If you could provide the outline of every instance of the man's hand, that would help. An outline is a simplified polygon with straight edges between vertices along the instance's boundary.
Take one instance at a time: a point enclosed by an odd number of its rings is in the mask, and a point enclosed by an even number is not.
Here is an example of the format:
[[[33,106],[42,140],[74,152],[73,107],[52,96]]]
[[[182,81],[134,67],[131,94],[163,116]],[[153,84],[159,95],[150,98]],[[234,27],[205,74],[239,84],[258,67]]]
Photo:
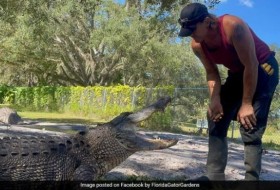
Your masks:
[[[256,124],[257,120],[255,116],[253,106],[250,104],[242,104],[242,105],[239,110],[237,117],[237,121],[242,125],[243,125],[245,129],[253,129]]]
[[[214,121],[215,122],[217,122],[221,120],[223,116],[223,109],[219,99],[214,99],[216,100],[212,100],[209,106],[208,111],[208,112],[210,119]]]

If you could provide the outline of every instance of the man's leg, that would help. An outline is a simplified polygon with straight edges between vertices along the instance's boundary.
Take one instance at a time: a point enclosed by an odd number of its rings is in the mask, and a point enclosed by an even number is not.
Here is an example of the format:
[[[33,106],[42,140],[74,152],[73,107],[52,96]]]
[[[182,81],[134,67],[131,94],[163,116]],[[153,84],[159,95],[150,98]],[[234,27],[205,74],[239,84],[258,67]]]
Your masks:
[[[225,180],[225,170],[227,163],[228,154],[227,133],[231,121],[235,116],[237,111],[240,106],[240,98],[242,95],[242,74],[236,75],[229,74],[227,80],[223,86],[222,84],[221,92],[220,97],[221,95],[221,103],[223,107],[224,115],[222,119],[218,122],[214,122],[210,120],[208,115],[209,142],[208,147],[209,148],[207,160],[207,177],[211,180]]]
[[[209,150],[207,160],[207,165],[206,163],[207,169],[207,177],[211,180],[216,180],[220,181],[225,180],[225,174],[224,172],[227,164],[228,150],[227,140],[226,137],[223,137],[209,136]]]
[[[267,63],[273,68],[273,75],[269,74],[259,66],[258,81],[256,92],[254,96],[253,104],[255,115],[257,119],[257,123],[253,130],[247,130],[241,126],[240,131],[244,145],[244,162],[246,171],[245,176],[245,180],[259,180],[260,173],[261,169],[262,147],[262,137],[264,133],[266,128],[268,115],[273,95],[276,87],[278,83],[278,64],[274,57],[275,56],[271,56]]]
[[[242,126],[240,127],[240,131],[244,145],[244,161],[246,173],[245,174],[245,180],[259,180],[259,177],[261,169],[262,147],[262,140],[261,140],[264,133],[266,127],[267,113],[269,109],[270,103],[270,102],[271,101],[262,99],[263,100],[256,101],[254,105],[257,109],[255,112],[257,119],[257,123],[256,127],[252,130],[247,130]]]
[[[264,133],[266,128],[268,115],[272,98],[272,97],[263,95],[254,100],[254,104],[253,104],[255,112],[255,115],[257,119],[257,123],[255,127],[251,130],[247,130],[242,126],[240,127],[240,131],[244,145],[244,162],[246,171],[245,176],[245,180],[259,180],[259,177],[261,169],[262,147],[262,137]]]
[[[245,180],[259,180],[260,173],[261,169],[262,148],[262,146],[260,145],[245,145],[244,150],[244,163],[246,172],[245,175]]]
[[[208,115],[207,114],[208,120],[208,130],[209,134],[208,143],[208,154],[206,166],[207,170],[207,174],[206,175],[196,179],[197,180],[205,181],[206,180],[222,181],[225,180],[225,170],[227,163],[228,154],[227,133],[228,127],[232,117],[228,114],[224,114],[224,116],[222,120],[218,122],[214,122],[210,120]]]
[[[208,144],[208,154],[206,166],[207,168],[207,177],[211,180],[219,180],[217,181],[225,180],[225,169],[227,164],[228,152],[227,135],[227,131],[231,118],[227,115],[225,115],[223,119],[221,121],[216,123],[210,120],[208,120],[209,135]]]

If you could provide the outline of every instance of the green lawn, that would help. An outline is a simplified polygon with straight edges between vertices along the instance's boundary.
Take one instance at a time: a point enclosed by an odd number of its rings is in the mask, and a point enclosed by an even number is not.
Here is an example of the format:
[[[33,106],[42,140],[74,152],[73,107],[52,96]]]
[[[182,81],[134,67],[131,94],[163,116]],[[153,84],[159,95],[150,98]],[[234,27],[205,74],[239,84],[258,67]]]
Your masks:
[[[85,117],[77,114],[69,113],[58,113],[40,112],[18,112],[18,113],[23,119],[27,119],[43,121],[47,121],[61,123],[72,123],[89,124],[102,123],[107,121],[103,118],[97,117],[99,116]]]

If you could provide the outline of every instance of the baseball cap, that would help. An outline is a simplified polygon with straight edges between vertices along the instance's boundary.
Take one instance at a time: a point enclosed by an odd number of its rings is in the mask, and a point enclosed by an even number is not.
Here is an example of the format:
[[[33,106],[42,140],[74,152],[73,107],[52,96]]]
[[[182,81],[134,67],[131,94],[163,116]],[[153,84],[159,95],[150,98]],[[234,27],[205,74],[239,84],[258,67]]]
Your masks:
[[[197,23],[203,21],[204,18],[208,15],[209,15],[207,7],[205,5],[198,3],[193,3],[186,5],[182,10],[180,14],[180,19],[179,17],[178,21],[181,26],[181,28],[179,34],[180,37],[185,37],[190,36],[195,29]]]

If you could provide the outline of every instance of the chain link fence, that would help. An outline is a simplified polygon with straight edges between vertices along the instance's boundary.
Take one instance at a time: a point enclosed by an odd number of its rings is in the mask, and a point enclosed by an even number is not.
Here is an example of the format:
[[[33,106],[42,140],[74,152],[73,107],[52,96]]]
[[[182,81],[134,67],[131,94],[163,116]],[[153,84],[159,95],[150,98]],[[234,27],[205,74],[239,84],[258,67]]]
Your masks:
[[[2,102],[7,99],[14,99],[14,105],[19,106],[16,108],[26,111],[30,110],[35,111],[58,111],[50,108],[56,108],[62,112],[67,111],[91,117],[97,115],[109,119],[116,116],[121,112],[134,111],[140,109],[144,106],[156,101],[159,97],[169,95],[172,97],[171,105],[167,108],[165,113],[151,118],[152,121],[145,126],[155,126],[154,130],[170,131],[175,132],[177,131],[191,134],[207,136],[207,125],[206,114],[209,103],[209,94],[207,88],[175,88],[171,87],[163,88],[147,88],[143,87],[139,88],[133,88],[127,86],[123,87],[113,87],[103,88],[99,87],[96,89],[89,87],[86,88],[82,87],[57,88],[53,87],[31,88],[23,88],[3,90],[2,96]],[[269,113],[267,129],[263,137],[263,141],[266,145],[273,146],[280,149],[280,84],[275,93],[271,106],[271,110]],[[232,121],[228,133],[229,138],[237,140],[241,142],[239,130],[239,123]]]

